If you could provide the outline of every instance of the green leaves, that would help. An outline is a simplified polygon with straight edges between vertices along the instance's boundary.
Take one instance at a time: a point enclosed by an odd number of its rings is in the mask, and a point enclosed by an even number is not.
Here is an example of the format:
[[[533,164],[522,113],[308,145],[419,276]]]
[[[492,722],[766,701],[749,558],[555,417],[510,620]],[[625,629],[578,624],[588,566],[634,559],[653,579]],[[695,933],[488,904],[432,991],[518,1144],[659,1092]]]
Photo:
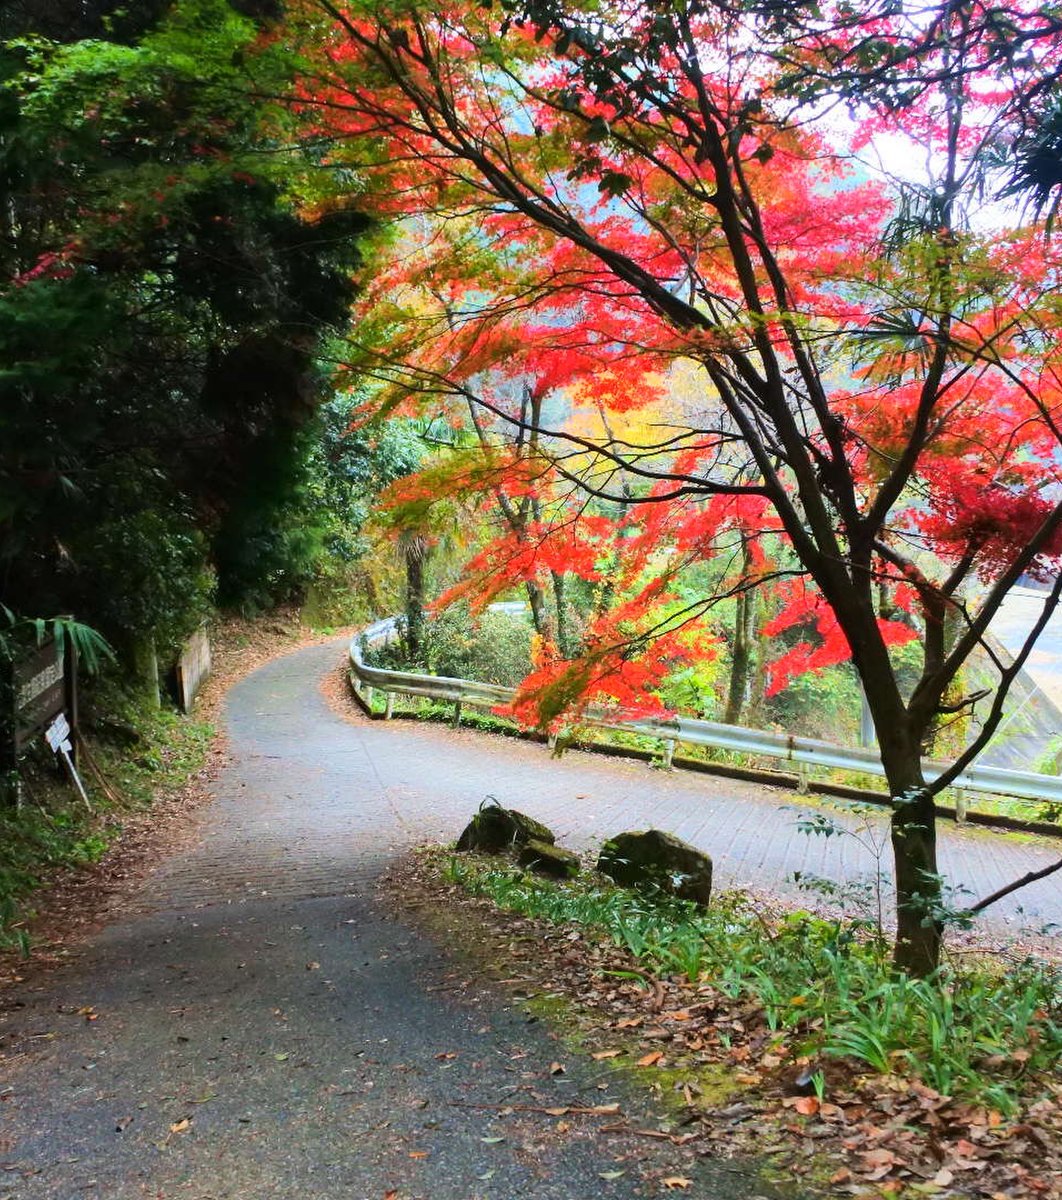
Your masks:
[[[104,661],[113,661],[115,656],[112,646],[98,631],[87,625],[67,617],[43,618],[18,617],[7,605],[0,604],[0,615],[4,623],[0,628],[0,659],[9,658],[15,653],[16,646],[30,640],[39,646],[50,636],[60,643],[69,638],[84,668],[90,673],[96,673]]]
[[[163,647],[200,621],[215,583],[207,562],[212,550],[233,572],[229,596],[298,589],[322,552],[321,522],[305,517],[306,425],[327,384],[312,362],[319,338],[346,328],[365,220],[325,182],[317,151],[292,149],[293,117],[278,100],[291,85],[292,59],[224,0],[180,0],[157,27],[137,38],[56,42],[29,36],[9,44],[0,60],[0,186],[10,201],[2,251],[5,277],[16,282],[0,293],[0,555],[10,604],[23,611],[71,611],[105,631],[152,632]]]
[[[598,182],[598,189],[602,194],[612,197],[617,197],[628,191],[634,184],[635,180],[624,172],[610,169],[603,172]]]

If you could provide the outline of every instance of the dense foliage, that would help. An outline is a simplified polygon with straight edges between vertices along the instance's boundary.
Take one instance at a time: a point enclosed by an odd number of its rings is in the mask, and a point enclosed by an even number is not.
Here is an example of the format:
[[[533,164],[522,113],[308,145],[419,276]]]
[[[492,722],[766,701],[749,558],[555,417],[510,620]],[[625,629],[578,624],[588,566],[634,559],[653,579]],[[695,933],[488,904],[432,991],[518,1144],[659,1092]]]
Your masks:
[[[219,1],[175,5],[164,23],[152,29],[147,9],[106,22],[84,9],[82,33],[110,34],[110,40],[49,41],[35,33],[63,34],[61,18],[44,9],[2,48],[0,118],[2,209],[0,323],[0,594],[10,609],[29,614],[69,612],[98,627],[121,648],[144,637],[169,651],[200,619],[215,596],[236,604],[266,604],[299,592],[322,552],[322,536],[307,515],[316,412],[328,383],[315,358],[323,336],[346,328],[366,219],[350,204],[312,212],[314,156],[293,144],[287,115],[257,100],[239,63],[270,27]],[[258,84],[281,89],[288,74],[281,57],[257,54]],[[242,6],[259,17],[269,6]]]

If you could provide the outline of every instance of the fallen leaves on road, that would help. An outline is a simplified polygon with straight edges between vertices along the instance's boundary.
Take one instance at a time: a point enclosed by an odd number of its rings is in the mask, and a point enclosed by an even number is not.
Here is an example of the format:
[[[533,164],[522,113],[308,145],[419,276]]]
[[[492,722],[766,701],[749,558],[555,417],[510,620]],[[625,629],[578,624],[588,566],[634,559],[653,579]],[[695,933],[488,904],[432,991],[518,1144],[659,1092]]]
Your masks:
[[[580,1115],[609,1116],[620,1114],[621,1106],[617,1103],[588,1106],[572,1105],[554,1106],[532,1105],[515,1103],[501,1104],[474,1103],[454,1100],[449,1103],[454,1107],[496,1111],[502,1116],[517,1112],[539,1113],[551,1116]]]

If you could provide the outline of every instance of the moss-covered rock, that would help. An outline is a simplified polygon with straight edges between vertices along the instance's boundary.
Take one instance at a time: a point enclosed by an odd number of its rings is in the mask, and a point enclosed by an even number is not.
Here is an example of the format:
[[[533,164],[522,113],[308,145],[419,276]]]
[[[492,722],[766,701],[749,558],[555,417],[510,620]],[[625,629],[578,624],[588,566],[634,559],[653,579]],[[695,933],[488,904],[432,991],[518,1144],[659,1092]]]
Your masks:
[[[671,834],[652,829],[647,831],[624,832],[605,842],[599,856],[596,868],[622,886],[633,888],[655,888],[681,899],[690,900],[706,908],[709,902],[712,883],[712,861],[709,856]]]
[[[536,841],[549,845],[554,845],[555,836],[547,826],[516,810],[508,809],[496,804],[484,804],[475,814],[460,836],[455,847],[458,851],[474,851],[490,853],[500,853]]]
[[[537,873],[556,878],[565,879],[572,878],[579,873],[580,867],[578,856],[573,852],[562,847],[535,839],[531,839],[519,848],[517,859],[519,864]]]

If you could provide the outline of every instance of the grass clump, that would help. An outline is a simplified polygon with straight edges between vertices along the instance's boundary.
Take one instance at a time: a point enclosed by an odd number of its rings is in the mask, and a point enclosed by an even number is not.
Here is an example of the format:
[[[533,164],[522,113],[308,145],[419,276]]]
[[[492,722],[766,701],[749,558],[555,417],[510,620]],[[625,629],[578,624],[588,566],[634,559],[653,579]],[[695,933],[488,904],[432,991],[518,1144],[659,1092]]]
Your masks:
[[[4,846],[0,860],[0,949],[16,949],[25,956],[30,952],[30,937],[24,925],[26,917],[25,900],[49,874],[60,868],[87,865],[99,860],[109,844],[110,834],[105,824],[88,820],[89,814],[61,804],[0,812],[0,845]]]
[[[1058,967],[1029,957],[1002,969],[980,961],[946,965],[930,978],[916,979],[893,971],[885,942],[856,920],[826,920],[804,911],[769,919],[740,894],[725,894],[706,911],[672,898],[649,896],[586,880],[555,884],[514,868],[455,856],[443,868],[445,879],[512,912],[557,923],[570,923],[595,931],[629,953],[643,970],[696,985],[708,985],[735,1002],[755,1005],[766,1028],[788,1041],[794,1054],[855,1060],[869,1071],[912,1078],[942,1094],[987,1106],[1009,1117],[1046,1088],[1062,1054],[1062,980]]]

